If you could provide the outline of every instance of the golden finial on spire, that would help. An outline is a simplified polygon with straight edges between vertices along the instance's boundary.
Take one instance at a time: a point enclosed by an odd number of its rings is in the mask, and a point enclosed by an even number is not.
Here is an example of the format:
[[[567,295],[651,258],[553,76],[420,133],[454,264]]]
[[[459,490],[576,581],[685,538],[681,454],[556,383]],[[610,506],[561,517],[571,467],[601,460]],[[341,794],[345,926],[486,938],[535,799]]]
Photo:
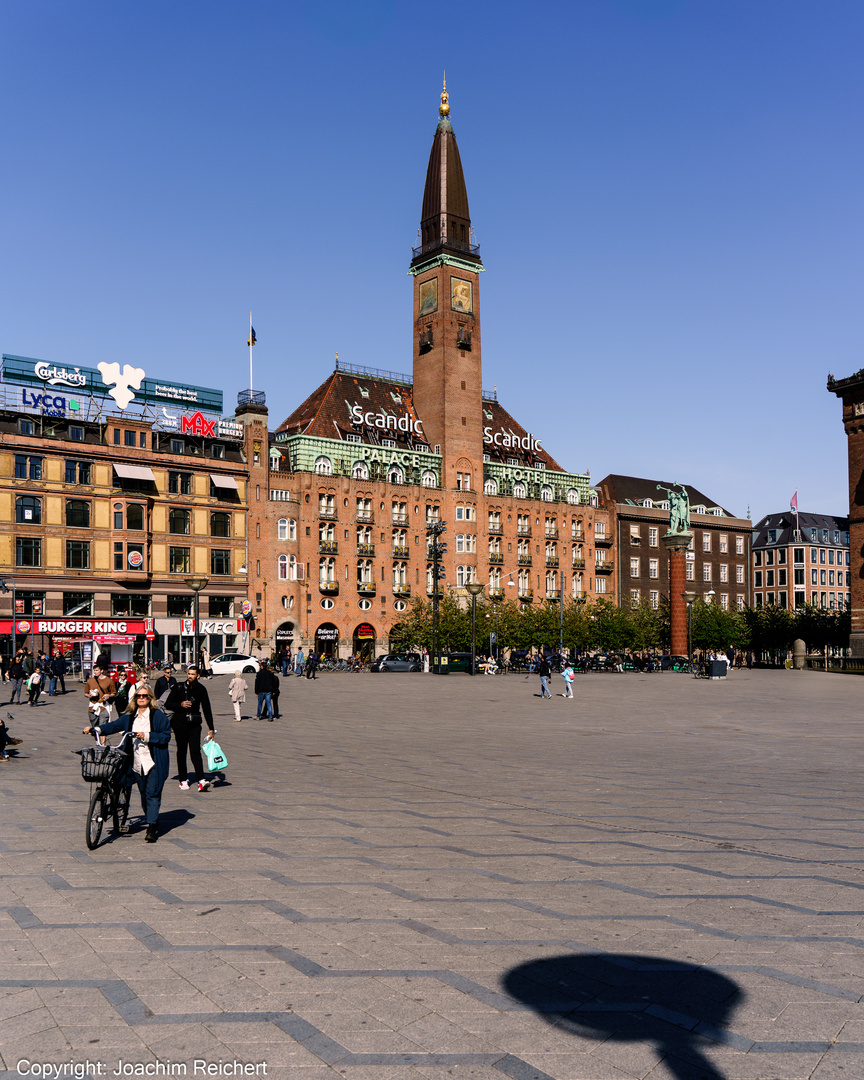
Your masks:
[[[439,116],[446,117],[450,114],[449,98],[446,87],[446,72],[444,73],[443,88],[441,95],[441,103],[439,109]]]

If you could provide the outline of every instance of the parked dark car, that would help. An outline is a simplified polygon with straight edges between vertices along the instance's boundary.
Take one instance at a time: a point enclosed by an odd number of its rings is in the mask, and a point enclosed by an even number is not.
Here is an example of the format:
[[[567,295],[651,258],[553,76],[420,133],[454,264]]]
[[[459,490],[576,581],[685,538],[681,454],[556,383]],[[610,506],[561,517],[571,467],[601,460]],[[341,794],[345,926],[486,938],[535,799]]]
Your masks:
[[[380,657],[371,664],[370,671],[375,672],[417,672],[421,671],[420,657],[415,654],[405,654],[391,653]]]

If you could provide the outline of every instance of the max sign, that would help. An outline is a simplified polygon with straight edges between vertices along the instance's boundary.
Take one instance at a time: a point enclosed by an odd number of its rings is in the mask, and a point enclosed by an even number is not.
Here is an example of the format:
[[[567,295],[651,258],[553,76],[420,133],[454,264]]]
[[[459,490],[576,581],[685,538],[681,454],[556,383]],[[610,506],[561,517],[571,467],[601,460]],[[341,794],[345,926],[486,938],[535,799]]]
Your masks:
[[[181,417],[180,426],[181,433],[188,433],[201,436],[211,437],[215,437],[215,428],[216,420],[207,420],[199,410],[190,417],[184,416]]]

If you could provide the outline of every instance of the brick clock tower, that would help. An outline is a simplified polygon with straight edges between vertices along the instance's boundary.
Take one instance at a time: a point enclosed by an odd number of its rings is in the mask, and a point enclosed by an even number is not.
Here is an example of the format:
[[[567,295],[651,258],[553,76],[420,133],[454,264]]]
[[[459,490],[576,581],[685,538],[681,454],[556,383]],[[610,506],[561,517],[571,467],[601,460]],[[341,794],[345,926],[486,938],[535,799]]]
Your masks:
[[[431,450],[442,454],[442,487],[453,489],[482,490],[483,458],[481,357],[479,305],[479,275],[483,270],[478,246],[473,244],[467,194],[458,147],[449,117],[450,109],[445,81],[439,112],[440,116],[429,159],[421,215],[420,241],[408,271],[414,278],[413,400]]]
[[[830,375],[828,381],[828,391],[835,393],[843,402],[843,420],[848,442],[849,509],[851,591],[851,620],[850,651],[854,657],[864,657],[864,368],[846,379],[836,380]]]

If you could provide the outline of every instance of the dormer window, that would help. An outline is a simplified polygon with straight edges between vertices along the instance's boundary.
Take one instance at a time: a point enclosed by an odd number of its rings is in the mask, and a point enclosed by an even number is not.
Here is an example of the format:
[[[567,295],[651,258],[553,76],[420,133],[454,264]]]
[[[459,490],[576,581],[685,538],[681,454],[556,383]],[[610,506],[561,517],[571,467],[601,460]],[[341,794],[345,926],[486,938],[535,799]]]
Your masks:
[[[358,389],[362,397],[368,399],[370,395],[368,389],[358,385]]]
[[[390,390],[390,395],[394,402],[400,405],[402,404],[402,395]]]

